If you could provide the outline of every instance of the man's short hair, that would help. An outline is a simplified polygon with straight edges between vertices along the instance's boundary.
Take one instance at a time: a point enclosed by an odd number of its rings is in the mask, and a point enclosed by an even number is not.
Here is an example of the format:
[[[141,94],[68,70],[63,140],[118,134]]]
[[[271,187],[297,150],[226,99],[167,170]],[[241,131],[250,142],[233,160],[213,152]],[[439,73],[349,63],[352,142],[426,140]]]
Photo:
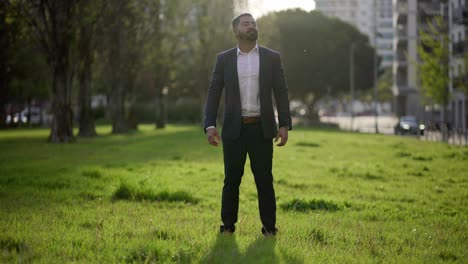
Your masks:
[[[236,30],[240,22],[240,19],[243,17],[248,16],[253,18],[253,16],[249,13],[243,13],[234,18],[232,22],[232,26],[234,31]]]

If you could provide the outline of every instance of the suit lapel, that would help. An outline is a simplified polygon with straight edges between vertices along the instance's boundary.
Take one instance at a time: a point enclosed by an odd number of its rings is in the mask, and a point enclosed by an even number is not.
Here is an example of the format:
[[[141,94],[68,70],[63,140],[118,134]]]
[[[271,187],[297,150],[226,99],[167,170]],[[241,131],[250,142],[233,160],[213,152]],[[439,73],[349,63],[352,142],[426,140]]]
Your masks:
[[[235,83],[238,88],[239,86],[238,78],[237,63],[237,48],[233,48],[230,53],[229,56],[229,70],[228,72],[232,73],[232,79],[235,80]]]
[[[262,93],[264,81],[265,76],[266,76],[265,72],[267,68],[266,66],[267,64],[267,60],[266,51],[264,47],[259,46],[259,59],[260,63],[259,74],[259,86],[260,98],[262,98]]]
[[[233,89],[233,95],[236,97],[232,100],[234,100],[238,101],[239,108],[241,104],[240,97],[240,91],[238,75],[237,64],[237,47],[235,47],[229,52],[227,60],[227,73],[229,74],[233,74],[229,77],[233,82],[233,84],[231,88]]]

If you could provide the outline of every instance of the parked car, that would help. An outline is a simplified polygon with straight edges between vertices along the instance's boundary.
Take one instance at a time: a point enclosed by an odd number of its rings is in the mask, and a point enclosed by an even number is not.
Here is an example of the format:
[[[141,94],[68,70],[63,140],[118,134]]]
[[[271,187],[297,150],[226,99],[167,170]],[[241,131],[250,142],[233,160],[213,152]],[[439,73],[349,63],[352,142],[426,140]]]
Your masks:
[[[424,124],[419,123],[415,116],[402,116],[399,120],[399,122],[395,125],[394,130],[395,134],[404,135],[422,135],[424,134],[425,126]]]
[[[28,123],[28,108],[25,108],[25,109],[20,112],[19,112],[9,115],[6,116],[6,124],[10,126],[19,126],[19,125]],[[42,123],[41,122],[46,124],[49,122],[50,116],[48,115],[44,112],[41,113],[41,108],[37,107],[32,107],[30,108],[31,112],[29,116],[31,125],[39,125]],[[42,118],[41,120],[41,116],[42,114]]]

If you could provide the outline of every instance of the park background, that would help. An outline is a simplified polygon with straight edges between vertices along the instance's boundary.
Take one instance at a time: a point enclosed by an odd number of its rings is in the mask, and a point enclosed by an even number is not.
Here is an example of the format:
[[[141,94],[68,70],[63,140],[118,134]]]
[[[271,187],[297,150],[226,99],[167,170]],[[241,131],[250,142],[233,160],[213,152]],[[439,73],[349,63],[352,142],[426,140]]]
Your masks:
[[[339,105],[347,122],[362,117],[372,119],[369,132],[377,132],[375,118],[394,98],[391,69],[379,68],[379,59],[369,37],[350,24],[317,11],[297,9],[257,13],[261,44],[281,52],[288,81],[294,125],[287,147],[275,149],[274,165],[275,185],[278,197],[278,222],[281,234],[274,240],[261,237],[255,189],[251,173],[246,170],[241,188],[241,219],[235,237],[218,236],[220,196],[223,178],[222,149],[208,146],[201,125],[205,97],[216,54],[236,44],[230,25],[233,15],[250,8],[253,1],[222,1],[218,0],[166,1],[12,0],[0,2],[0,102],[2,110],[0,114],[0,262],[60,263],[64,262],[195,263],[289,263],[344,262],[367,263],[384,262],[411,263],[467,262],[467,168],[468,152],[465,147],[419,140],[428,137],[405,137],[340,131],[336,125],[320,122],[336,117]],[[398,118],[389,107],[390,125],[382,127],[391,133]],[[428,96],[448,87],[435,85],[420,90]],[[433,100],[444,99],[445,93],[435,93]],[[362,112],[354,112],[357,100]],[[434,139],[449,140],[437,135]]]

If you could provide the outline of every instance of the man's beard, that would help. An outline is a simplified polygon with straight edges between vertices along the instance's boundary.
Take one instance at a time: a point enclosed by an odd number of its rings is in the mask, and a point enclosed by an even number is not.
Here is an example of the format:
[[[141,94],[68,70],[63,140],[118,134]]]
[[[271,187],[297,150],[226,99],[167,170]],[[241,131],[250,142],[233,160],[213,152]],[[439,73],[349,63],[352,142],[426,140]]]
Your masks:
[[[244,34],[244,33],[239,34],[240,39],[250,41],[256,41],[258,38],[258,32],[256,30],[252,30],[248,32]]]

